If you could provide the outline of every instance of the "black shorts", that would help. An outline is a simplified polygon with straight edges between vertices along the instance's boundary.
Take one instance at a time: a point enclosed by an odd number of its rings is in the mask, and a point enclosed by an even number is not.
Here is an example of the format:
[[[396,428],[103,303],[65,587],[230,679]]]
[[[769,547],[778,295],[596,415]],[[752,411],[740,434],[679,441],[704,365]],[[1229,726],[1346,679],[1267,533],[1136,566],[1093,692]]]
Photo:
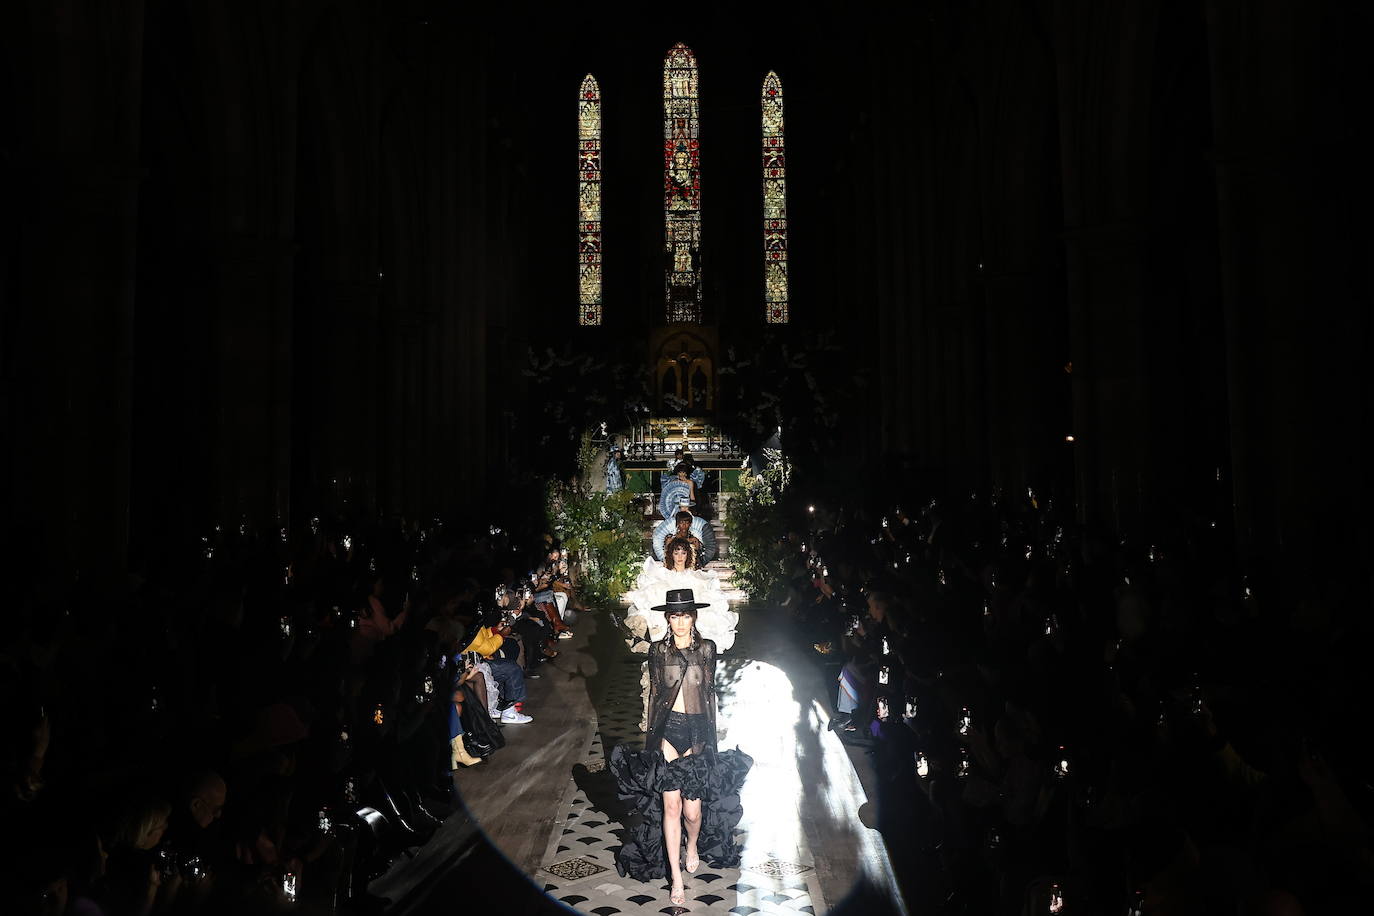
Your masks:
[[[690,714],[670,711],[663,733],[663,740],[668,743],[681,755],[696,745],[705,743],[705,732],[708,727],[707,716],[702,713]]]

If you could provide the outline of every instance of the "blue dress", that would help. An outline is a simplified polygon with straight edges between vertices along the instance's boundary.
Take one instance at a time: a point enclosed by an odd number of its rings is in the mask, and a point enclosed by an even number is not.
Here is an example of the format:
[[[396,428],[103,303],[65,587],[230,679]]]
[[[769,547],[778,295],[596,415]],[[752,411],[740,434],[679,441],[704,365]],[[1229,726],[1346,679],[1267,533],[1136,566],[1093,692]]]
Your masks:
[[[688,481],[683,481],[674,477],[663,483],[659,505],[660,512],[664,518],[674,517],[680,509],[680,505],[683,500],[690,500],[692,487]]]
[[[605,472],[606,491],[609,493],[615,493],[620,491],[623,487],[623,471],[619,462],[616,458],[610,457],[607,462]]]

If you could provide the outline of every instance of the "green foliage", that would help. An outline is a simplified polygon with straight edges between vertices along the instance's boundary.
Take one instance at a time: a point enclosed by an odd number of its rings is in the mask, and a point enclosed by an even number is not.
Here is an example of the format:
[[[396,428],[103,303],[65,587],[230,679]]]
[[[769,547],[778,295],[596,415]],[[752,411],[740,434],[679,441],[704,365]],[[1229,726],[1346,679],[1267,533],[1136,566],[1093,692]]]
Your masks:
[[[636,493],[625,491],[613,494],[589,489],[586,482],[598,450],[590,444],[590,433],[582,433],[578,455],[580,483],[576,485],[555,481],[548,483],[546,501],[549,527],[568,550],[579,571],[579,587],[584,601],[594,608],[617,600],[632,587],[641,566],[644,549],[642,514]]]
[[[623,429],[647,419],[652,394],[648,381],[648,375],[638,350],[607,339],[597,344],[593,338],[579,337],[577,343],[528,351],[526,363],[521,369],[524,391],[516,406],[517,427],[533,431],[535,446],[520,457],[536,474],[568,476],[574,459],[582,460],[565,446],[578,440],[579,434],[606,421],[612,429]]]
[[[739,471],[741,491],[731,500],[725,526],[730,538],[730,557],[735,569],[736,578],[754,601],[767,601],[775,595],[783,573],[786,548],[781,539],[779,504],[785,464],[770,462],[763,476],[754,476],[747,470]]]
[[[754,451],[782,428],[782,443],[795,454],[807,456],[810,465],[838,452],[846,434],[843,399],[861,393],[867,385],[867,373],[863,362],[847,351],[844,342],[833,332],[814,333],[798,327],[772,326],[758,334],[743,330],[734,336],[720,363],[721,393],[720,418],[724,427],[730,430],[746,451]]]

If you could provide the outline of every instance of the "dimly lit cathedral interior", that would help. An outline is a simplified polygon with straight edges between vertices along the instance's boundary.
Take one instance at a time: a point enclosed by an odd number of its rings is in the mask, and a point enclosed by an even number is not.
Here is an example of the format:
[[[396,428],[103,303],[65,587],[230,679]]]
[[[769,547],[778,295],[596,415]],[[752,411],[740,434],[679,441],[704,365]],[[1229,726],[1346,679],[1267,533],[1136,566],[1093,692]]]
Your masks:
[[[879,7],[715,6],[629,13],[588,5],[503,11],[425,0],[22,0],[0,13],[0,407],[7,436],[3,524],[7,619],[0,668],[5,705],[3,911],[48,916],[390,913],[1013,914],[1313,916],[1367,912],[1374,889],[1374,778],[1356,732],[1371,697],[1371,484],[1363,477],[1370,412],[1374,6],[1325,0],[925,0]]]

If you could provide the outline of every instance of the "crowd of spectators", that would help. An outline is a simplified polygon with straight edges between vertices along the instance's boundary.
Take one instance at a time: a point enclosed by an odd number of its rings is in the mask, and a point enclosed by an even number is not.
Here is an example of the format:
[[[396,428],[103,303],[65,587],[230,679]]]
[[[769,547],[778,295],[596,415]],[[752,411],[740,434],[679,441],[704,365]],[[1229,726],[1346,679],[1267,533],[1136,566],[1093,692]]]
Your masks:
[[[243,526],[216,530],[183,556],[130,579],[127,589],[113,598],[45,592],[41,583],[13,583],[0,667],[6,701],[4,815],[12,841],[1,857],[6,914],[148,914],[361,911],[371,905],[365,888],[402,853],[428,841],[457,806],[453,770],[477,764],[504,746],[503,729],[531,722],[525,684],[557,650],[579,608],[566,553],[546,535],[519,546],[497,525],[462,534],[439,522],[314,520],[300,537]]]
[[[1101,537],[1028,493],[925,501],[917,508],[890,506],[883,515],[809,508],[811,522],[788,535],[787,607],[806,643],[836,679],[834,727],[847,743],[867,747],[878,778],[878,825],[901,873],[919,876],[907,892],[940,912],[1142,914],[1327,914],[1369,912],[1374,891],[1374,787],[1361,737],[1368,687],[1369,583],[1334,561],[1295,591],[1272,584],[1289,577],[1237,569],[1227,536],[1208,518],[1126,541]]]

